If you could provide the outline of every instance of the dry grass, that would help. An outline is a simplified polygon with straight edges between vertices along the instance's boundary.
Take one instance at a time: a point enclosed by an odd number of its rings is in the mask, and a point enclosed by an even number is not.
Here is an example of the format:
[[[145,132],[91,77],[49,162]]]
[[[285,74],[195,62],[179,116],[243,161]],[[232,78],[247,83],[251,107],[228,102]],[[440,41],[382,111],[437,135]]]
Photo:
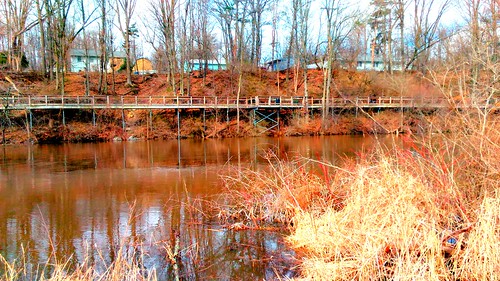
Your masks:
[[[145,269],[141,264],[144,253],[127,251],[127,247],[120,247],[115,260],[101,270],[99,265],[95,262],[91,263],[88,256],[83,263],[74,266],[71,257],[64,260],[54,256],[50,257],[46,263],[39,266],[33,270],[33,265],[28,264],[23,260],[16,260],[9,262],[0,254],[0,279],[5,281],[24,280],[45,280],[58,281],[69,280],[76,281],[105,280],[111,281],[115,280],[126,281],[136,281],[157,280],[155,269],[149,270]]]
[[[234,171],[235,176],[224,176],[225,184],[229,189],[229,193],[225,193],[219,203],[219,219],[226,223],[243,222],[250,227],[258,227],[264,224],[271,224],[276,223],[290,225],[295,214],[304,208],[324,204],[318,200],[324,200],[320,194],[327,192],[326,187],[322,185],[322,179],[317,175],[309,173],[305,163],[298,161],[287,162],[277,159],[274,154],[270,153],[265,156],[269,162],[269,171],[258,171],[246,170],[242,172]]]
[[[301,262],[301,272],[303,280],[499,280],[500,264],[500,196],[497,191],[500,181],[500,146],[498,124],[489,122],[486,130],[478,130],[478,124],[472,123],[457,125],[453,132],[435,134],[420,138],[417,145],[408,138],[406,148],[380,148],[376,151],[365,154],[339,167],[312,160],[281,161],[268,154],[270,169],[262,171],[243,171],[225,179],[229,188],[219,214],[227,223],[237,223],[250,227],[262,227],[267,223],[285,223],[291,231],[288,241],[298,254]]]

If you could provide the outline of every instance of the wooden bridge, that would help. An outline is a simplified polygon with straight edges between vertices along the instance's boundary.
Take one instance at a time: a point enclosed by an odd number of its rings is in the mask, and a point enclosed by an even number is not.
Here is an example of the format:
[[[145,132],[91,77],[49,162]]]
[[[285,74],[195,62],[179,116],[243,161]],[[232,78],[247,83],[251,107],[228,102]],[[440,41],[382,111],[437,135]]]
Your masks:
[[[307,108],[311,109],[334,108],[342,109],[357,108],[400,108],[404,109],[417,108],[427,109],[450,108],[468,108],[472,107],[487,108],[498,108],[500,104],[500,99],[483,100],[474,102],[455,102],[442,98],[418,98],[396,97],[383,97],[373,98],[365,97],[343,98],[332,98],[328,100],[316,98],[273,96],[261,97],[257,96],[244,98],[198,97],[147,96],[30,96],[0,96],[0,110],[38,110],[61,109],[120,109],[124,110],[143,109],[242,109],[290,109]]]

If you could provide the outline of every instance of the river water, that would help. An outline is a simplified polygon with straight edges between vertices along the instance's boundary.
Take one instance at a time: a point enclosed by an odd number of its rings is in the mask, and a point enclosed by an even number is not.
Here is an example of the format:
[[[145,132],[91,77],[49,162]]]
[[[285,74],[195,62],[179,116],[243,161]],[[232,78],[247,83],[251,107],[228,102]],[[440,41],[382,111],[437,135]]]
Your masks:
[[[217,225],[205,215],[211,207],[209,199],[223,192],[220,176],[230,169],[256,169],[266,164],[261,155],[270,150],[281,159],[301,156],[338,163],[344,157],[353,157],[357,151],[373,147],[378,142],[374,137],[336,136],[332,137],[262,138],[211,140],[193,140],[23,146],[0,146],[0,254],[9,261],[22,257],[30,267],[35,268],[55,256],[62,260],[70,259],[68,268],[87,262],[98,267],[113,262],[119,255],[134,256],[145,269],[155,268],[160,279],[171,279],[173,272],[168,260],[168,250],[173,247],[172,239],[177,233],[180,241],[181,274],[185,279],[260,280],[293,275],[293,252],[287,248],[282,239],[284,234],[270,231],[232,231]],[[385,143],[393,142],[386,138]]]

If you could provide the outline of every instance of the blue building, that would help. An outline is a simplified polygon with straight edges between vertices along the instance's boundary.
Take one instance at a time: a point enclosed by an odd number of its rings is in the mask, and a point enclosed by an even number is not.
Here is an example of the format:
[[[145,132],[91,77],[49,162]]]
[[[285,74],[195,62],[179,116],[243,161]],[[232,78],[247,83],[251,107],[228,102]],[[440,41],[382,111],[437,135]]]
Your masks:
[[[294,59],[289,57],[285,57],[287,58],[282,58],[273,60],[266,63],[266,69],[269,71],[281,71],[291,68],[295,65]]]
[[[225,70],[227,69],[227,65],[225,61],[226,60],[209,60],[197,59],[193,59],[186,62],[185,69],[187,71],[198,71],[203,70],[206,66],[208,71],[209,70],[215,71],[220,70]]]

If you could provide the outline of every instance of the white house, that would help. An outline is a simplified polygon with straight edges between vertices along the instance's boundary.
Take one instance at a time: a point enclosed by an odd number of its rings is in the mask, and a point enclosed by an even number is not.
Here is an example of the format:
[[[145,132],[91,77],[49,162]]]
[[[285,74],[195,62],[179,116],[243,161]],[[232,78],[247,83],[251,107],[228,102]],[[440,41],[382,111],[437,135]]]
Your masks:
[[[356,69],[359,71],[367,70],[367,71],[371,70],[376,71],[383,71],[387,70],[386,64],[385,63],[383,59],[379,56],[375,56],[372,62],[372,56],[368,54],[366,54],[358,56]],[[398,71],[402,70],[401,65],[399,61],[393,61],[392,66],[392,70]]]
[[[70,63],[71,67],[70,72],[77,72],[84,71],[88,64],[89,71],[92,72],[99,71],[100,59],[100,52],[94,50],[90,50],[86,51],[82,49],[72,49],[70,52]],[[126,56],[124,52],[114,52],[113,57],[114,58],[124,59]],[[110,67],[108,62],[107,68]]]
[[[373,64],[371,55],[365,54],[367,55],[361,55],[357,57],[356,66],[356,71],[383,71],[387,70],[386,64],[384,62],[382,58],[378,56],[374,57]],[[328,66],[328,62],[326,61],[324,62],[319,62],[307,65],[307,69],[323,69]],[[351,64],[341,58],[337,61],[339,66],[347,70],[349,64]],[[402,69],[399,61],[394,61],[392,66],[392,70],[398,71]]]

